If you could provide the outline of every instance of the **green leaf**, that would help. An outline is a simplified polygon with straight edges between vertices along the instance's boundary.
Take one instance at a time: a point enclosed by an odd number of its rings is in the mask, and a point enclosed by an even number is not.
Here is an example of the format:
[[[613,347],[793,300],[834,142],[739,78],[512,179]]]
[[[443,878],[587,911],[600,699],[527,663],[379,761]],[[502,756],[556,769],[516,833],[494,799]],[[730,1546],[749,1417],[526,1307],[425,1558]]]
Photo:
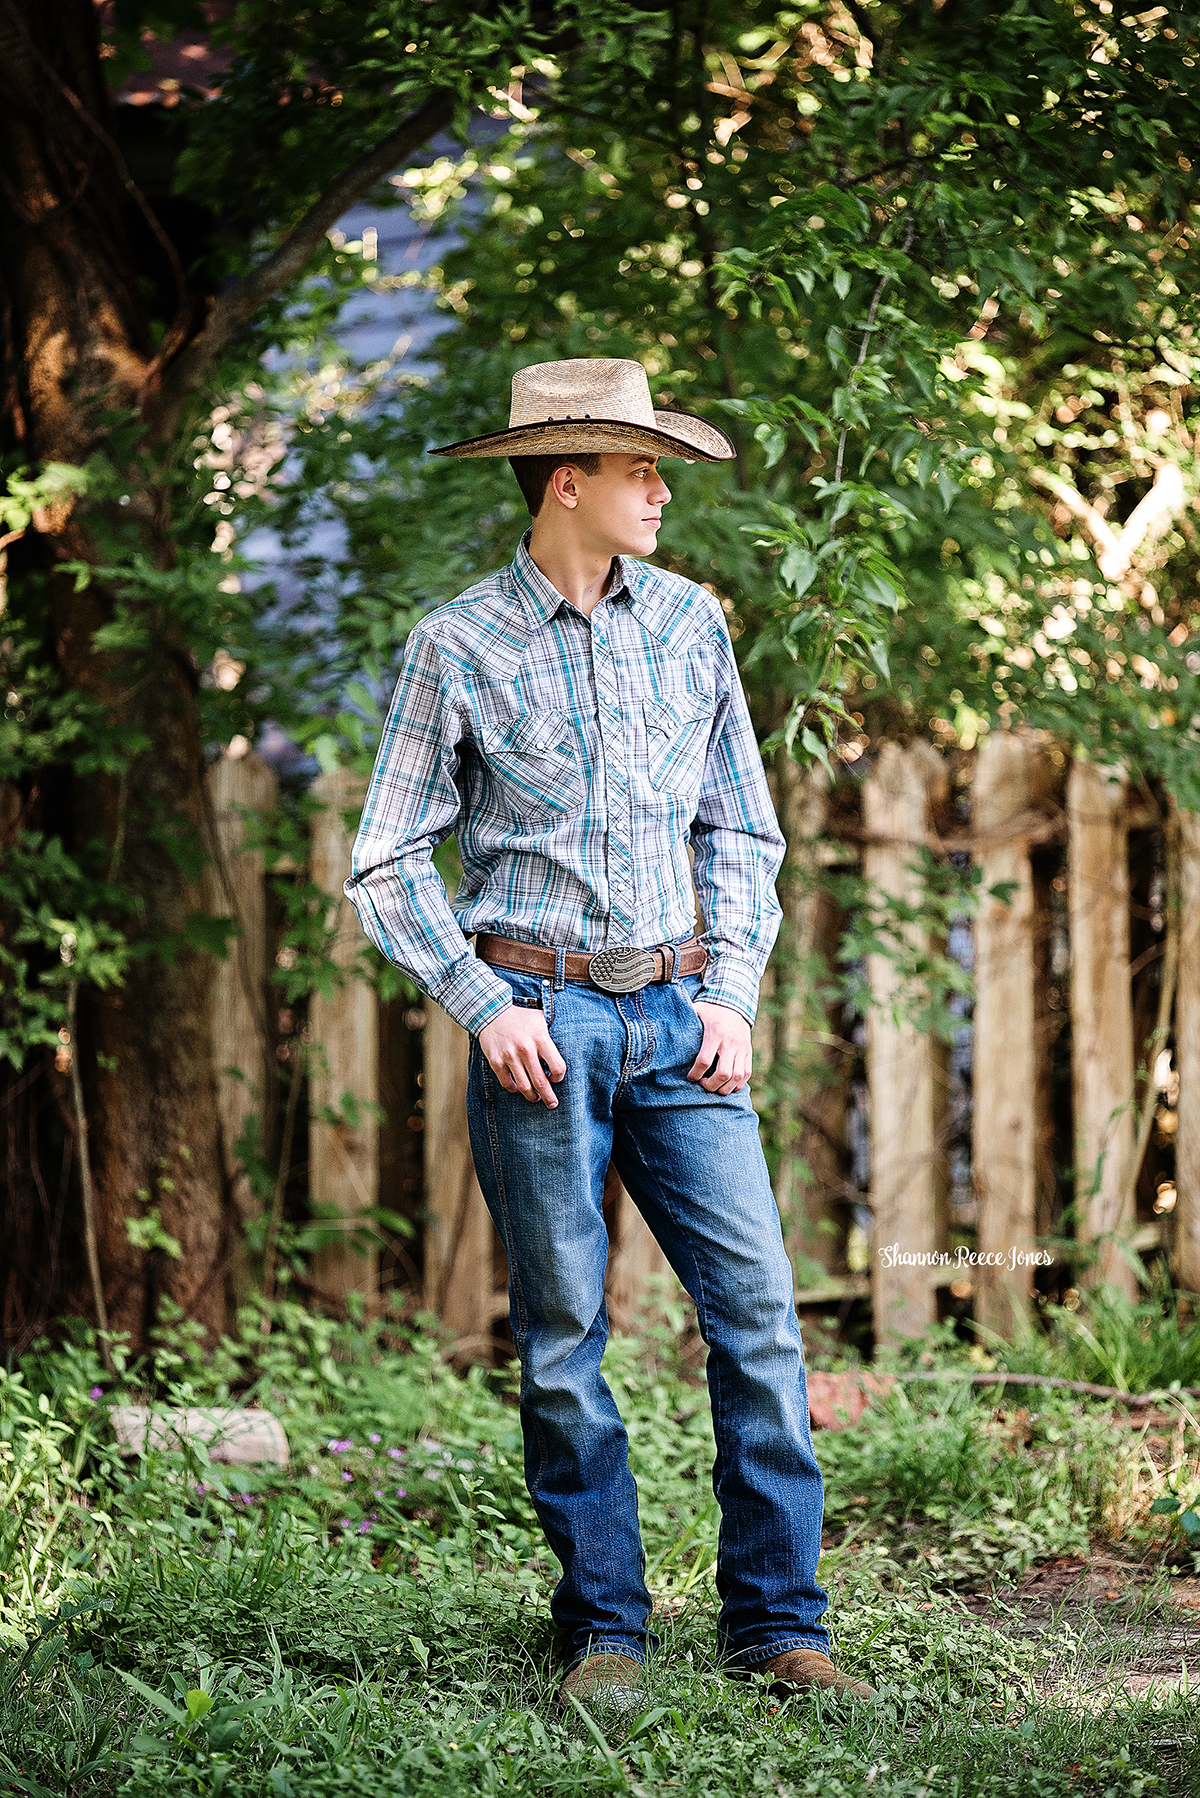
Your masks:
[[[1163,1495],[1152,1503],[1150,1510],[1151,1515],[1171,1515],[1179,1511],[1180,1505],[1179,1499],[1173,1495]]]
[[[240,927],[234,919],[226,916],[215,916],[202,912],[192,912],[186,918],[182,934],[185,941],[191,948],[222,960],[227,959],[230,941],[241,934]]]
[[[311,745],[311,752],[315,757],[323,774],[331,775],[337,771],[340,765],[336,739],[328,733],[322,733],[315,738]]]
[[[781,580],[790,587],[798,598],[804,596],[816,577],[819,566],[817,557],[802,544],[793,543],[781,558],[779,572]]]
[[[755,438],[764,448],[766,460],[765,464],[768,469],[775,466],[785,453],[787,446],[787,434],[779,424],[764,422],[757,427],[754,434]]]
[[[164,1713],[172,1723],[180,1727],[185,1726],[188,1720],[186,1713],[174,1705],[161,1693],[154,1690],[135,1676],[119,1668],[113,1668],[114,1672],[149,1703]]]

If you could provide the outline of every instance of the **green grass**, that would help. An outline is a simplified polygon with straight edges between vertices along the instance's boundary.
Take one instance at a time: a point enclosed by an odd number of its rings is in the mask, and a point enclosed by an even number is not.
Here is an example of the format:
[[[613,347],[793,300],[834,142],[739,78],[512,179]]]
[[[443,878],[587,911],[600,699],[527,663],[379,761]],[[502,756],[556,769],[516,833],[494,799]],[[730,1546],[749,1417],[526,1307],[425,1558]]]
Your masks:
[[[548,1603],[554,1575],[520,1479],[520,1438],[509,1372],[450,1372],[432,1335],[340,1326],[279,1306],[269,1339],[248,1316],[242,1336],[205,1356],[187,1330],[166,1330],[154,1361],[106,1381],[87,1340],[35,1354],[0,1386],[0,1791],[66,1798],[218,1793],[237,1798],[473,1794],[852,1795],[1184,1793],[1200,1789],[1195,1702],[1189,1696],[1128,1699],[1120,1682],[1136,1641],[1130,1628],[1064,1614],[1032,1629],[1000,1604],[986,1621],[965,1607],[962,1591],[1014,1577],[1034,1559],[1080,1551],[1120,1513],[1147,1555],[1159,1560],[1175,1538],[1147,1509],[1167,1479],[1103,1413],[1049,1393],[1015,1431],[986,1394],[935,1385],[896,1391],[850,1432],[817,1437],[828,1486],[830,1621],[839,1662],[884,1690],[880,1707],[841,1706],[818,1697],[779,1704],[759,1684],[729,1679],[716,1663],[711,1433],[704,1390],[689,1377],[670,1330],[611,1344],[608,1371],[629,1426],[661,1646],[636,1713],[553,1708],[557,1673]],[[287,1471],[214,1467],[201,1450],[121,1460],[110,1441],[103,1399],[115,1393],[173,1403],[255,1398],[283,1418],[294,1457]],[[1164,1636],[1166,1611],[1148,1587],[1139,1627]]]

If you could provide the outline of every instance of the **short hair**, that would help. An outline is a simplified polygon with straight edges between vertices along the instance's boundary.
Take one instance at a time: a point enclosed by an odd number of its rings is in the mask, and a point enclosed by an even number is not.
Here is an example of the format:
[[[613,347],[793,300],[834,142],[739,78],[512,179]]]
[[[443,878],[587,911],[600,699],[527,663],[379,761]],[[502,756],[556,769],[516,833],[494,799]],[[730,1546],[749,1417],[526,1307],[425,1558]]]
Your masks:
[[[562,466],[574,466],[586,475],[594,476],[601,472],[601,455],[598,451],[570,454],[510,457],[509,464],[517,481],[531,517],[536,517],[544,501],[546,492],[555,471]]]

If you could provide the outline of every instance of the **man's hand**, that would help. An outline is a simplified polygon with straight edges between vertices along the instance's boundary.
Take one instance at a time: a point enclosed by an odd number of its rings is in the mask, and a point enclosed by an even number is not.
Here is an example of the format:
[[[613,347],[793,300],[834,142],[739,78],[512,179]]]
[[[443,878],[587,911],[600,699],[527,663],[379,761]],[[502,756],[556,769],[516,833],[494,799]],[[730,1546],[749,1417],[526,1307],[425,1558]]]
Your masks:
[[[748,1081],[752,1064],[751,1027],[743,1016],[731,1008],[717,1004],[697,1001],[693,1005],[704,1026],[702,1045],[686,1078],[700,1083],[706,1091],[728,1095],[739,1091]]]
[[[750,1026],[740,1013],[726,1005],[705,1005],[702,1000],[695,1000],[694,1009],[703,1026],[703,1037],[699,1053],[687,1073],[688,1081],[699,1081],[706,1093],[739,1093],[750,1077]]]
[[[510,1092],[518,1093],[531,1102],[541,1101],[549,1108],[556,1108],[558,1103],[541,1064],[544,1059],[550,1069],[549,1080],[560,1082],[567,1072],[566,1064],[550,1037],[542,1009],[513,1005],[479,1032],[480,1047],[502,1086]]]

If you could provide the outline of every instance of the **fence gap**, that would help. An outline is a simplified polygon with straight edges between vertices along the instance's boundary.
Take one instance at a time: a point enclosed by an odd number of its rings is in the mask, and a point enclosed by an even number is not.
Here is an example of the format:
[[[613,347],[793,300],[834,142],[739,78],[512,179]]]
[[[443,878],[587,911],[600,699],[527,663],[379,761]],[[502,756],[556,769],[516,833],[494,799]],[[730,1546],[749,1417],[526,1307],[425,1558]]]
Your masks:
[[[1127,1197],[1134,1142],[1134,1056],[1130,977],[1129,879],[1127,857],[1126,780],[1122,769],[1101,767],[1076,758],[1067,781],[1068,887],[1071,942],[1070,1008],[1074,1124],[1076,1236],[1083,1242],[1103,1238],[1095,1266],[1084,1276],[1089,1284],[1108,1282],[1133,1299],[1137,1291],[1136,1276],[1112,1237],[1131,1233],[1135,1218]]]
[[[868,956],[868,975],[872,998],[867,1030],[874,1238],[873,1301],[876,1338],[920,1335],[936,1318],[936,1287],[947,1273],[911,1265],[886,1265],[887,1251],[897,1245],[902,1253],[931,1255],[948,1247],[948,1176],[945,1151],[946,1088],[942,1045],[890,1009],[899,992],[896,965],[881,953]],[[907,748],[886,742],[863,790],[864,874],[881,892],[915,906],[922,900],[921,881],[912,868],[929,839],[929,810],[948,796],[948,779],[942,759],[931,746],[919,740]],[[906,932],[913,947],[928,948],[929,940],[917,924]]]

